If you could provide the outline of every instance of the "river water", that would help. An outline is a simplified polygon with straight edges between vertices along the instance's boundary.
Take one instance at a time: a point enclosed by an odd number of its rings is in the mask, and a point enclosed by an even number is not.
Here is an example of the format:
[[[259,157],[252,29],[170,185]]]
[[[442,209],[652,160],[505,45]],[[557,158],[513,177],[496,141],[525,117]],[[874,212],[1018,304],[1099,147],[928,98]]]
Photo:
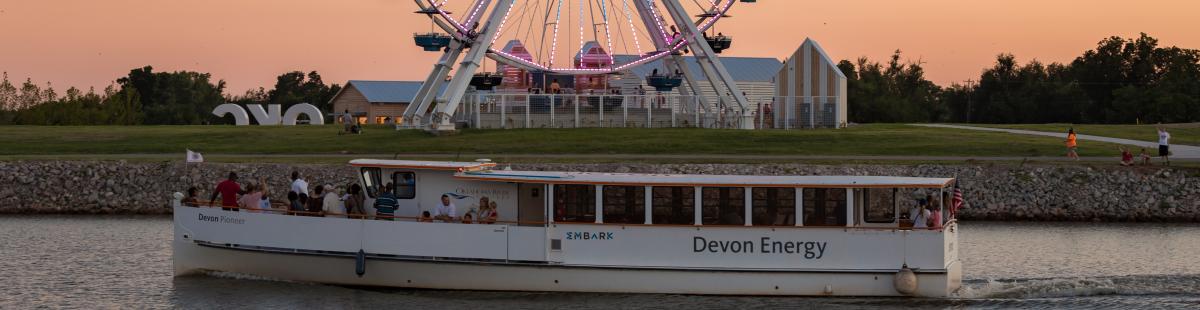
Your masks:
[[[746,297],[632,294],[484,292],[357,288],[279,281],[229,273],[173,278],[171,264],[172,223],[169,217],[0,216],[0,309],[25,308],[403,308],[569,308],[580,309],[646,308],[978,308],[1200,308],[1200,225],[1168,224],[1027,223],[967,222],[960,225],[960,253],[964,267],[964,287],[957,298],[939,299],[879,298]]]

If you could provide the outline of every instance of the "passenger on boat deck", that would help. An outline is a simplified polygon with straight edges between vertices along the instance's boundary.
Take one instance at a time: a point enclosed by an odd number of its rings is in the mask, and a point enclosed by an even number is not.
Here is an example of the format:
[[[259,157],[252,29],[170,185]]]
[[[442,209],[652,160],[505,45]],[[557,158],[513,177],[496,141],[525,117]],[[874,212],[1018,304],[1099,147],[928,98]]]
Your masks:
[[[320,212],[323,212],[323,189],[320,185],[313,188],[313,196],[308,199],[307,204],[307,210],[305,211],[311,212],[310,216],[319,216]]]
[[[930,220],[929,227],[936,229],[941,229],[943,225],[942,222],[942,211],[943,209],[940,203],[935,207],[934,205],[930,205]]]
[[[462,218],[462,223],[465,224],[473,224],[472,216],[469,212],[468,214],[465,214]]]
[[[376,199],[373,206],[376,210],[376,219],[390,221],[394,220],[393,217],[394,213],[398,206],[398,202],[395,196],[391,193],[393,187],[391,183],[388,183],[379,189],[379,195]]]
[[[916,228],[923,228],[928,227],[928,224],[930,216],[930,211],[926,207],[928,204],[929,200],[923,200],[914,210],[914,215],[912,215],[913,227]]]
[[[484,224],[493,224],[497,221],[498,215],[497,206],[497,202],[491,200],[486,207],[481,206],[478,216],[478,222]]]
[[[297,193],[298,197],[303,201],[308,199],[309,192],[308,189],[308,183],[303,179],[298,171],[293,171],[291,174],[291,178],[293,181],[289,191]]]
[[[346,218],[346,211],[338,197],[335,189],[331,184],[327,184],[322,187],[324,192],[322,200],[323,212],[326,217]]]
[[[272,209],[271,203],[269,198],[270,194],[269,188],[265,179],[266,178],[260,178],[258,183],[261,194],[259,205],[259,209],[268,210]]]
[[[258,185],[253,183],[247,185],[246,189],[249,193],[242,196],[238,203],[238,207],[246,212],[257,213],[256,209],[259,209],[259,206],[262,195],[262,193]]]
[[[433,220],[431,216],[429,211],[423,211],[421,216],[418,220],[418,222],[432,222]]]
[[[433,217],[434,219],[449,223],[454,221],[457,216],[456,206],[450,201],[449,195],[443,194],[441,197],[441,202],[434,211]]]
[[[214,204],[218,195],[222,197],[221,204],[223,210],[234,210],[238,204],[238,196],[246,193],[237,182],[238,175],[234,172],[230,172],[227,179],[221,182],[217,185],[210,198],[209,203]]]
[[[367,214],[363,205],[364,203],[364,198],[361,193],[361,187],[357,184],[353,184],[349,187],[347,195],[344,198],[344,203],[347,213],[352,214],[352,218],[364,218],[366,214]]]
[[[289,202],[289,211],[305,211],[304,205],[296,192],[289,191],[287,195]],[[291,213],[294,214],[296,213]]]
[[[194,186],[187,189],[187,197],[181,201],[183,206],[194,207],[198,207],[199,203],[198,196],[197,198],[198,193],[198,189]]]

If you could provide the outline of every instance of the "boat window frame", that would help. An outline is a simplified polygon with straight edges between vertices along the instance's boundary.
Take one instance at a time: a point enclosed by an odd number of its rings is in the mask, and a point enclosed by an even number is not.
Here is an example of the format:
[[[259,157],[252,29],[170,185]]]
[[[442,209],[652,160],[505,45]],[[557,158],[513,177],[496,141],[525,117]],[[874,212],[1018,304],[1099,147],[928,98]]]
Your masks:
[[[771,226],[795,226],[796,198],[795,196],[796,192],[795,188],[773,187],[751,187],[749,193],[751,196],[750,215],[751,213],[751,226],[758,226],[762,227]],[[764,209],[768,217],[773,217],[773,221],[764,224],[756,223],[756,209]],[[757,191],[764,191],[762,200],[754,193]],[[791,212],[781,216],[779,213],[791,208]],[[770,213],[773,203],[775,211],[773,215]],[[766,205],[761,206],[757,206],[761,202]],[[783,223],[776,224],[778,221]]]
[[[601,215],[596,214],[596,186],[588,184],[551,184],[551,190],[553,194],[553,200],[550,205],[551,211],[549,215],[553,222],[558,223],[595,223],[596,218]],[[579,219],[575,220],[566,220],[566,216],[572,211],[577,211],[579,214]],[[570,196],[567,193],[572,189],[580,189],[579,193],[575,193],[573,201],[568,201]],[[563,208],[560,214],[559,202],[561,199]],[[562,190],[560,193],[560,186]]]
[[[392,187],[392,192],[396,199],[403,199],[407,200],[416,199],[417,193],[417,174],[413,171],[393,171],[391,178]],[[399,195],[400,191],[401,185],[398,178],[396,178],[402,174],[406,174],[411,176],[411,183],[403,186],[407,187],[411,187],[411,191],[410,195],[404,196]]]
[[[896,223],[899,218],[899,213],[896,207],[897,205],[897,198],[899,194],[899,189],[897,188],[868,188],[863,191],[862,200],[862,218],[865,223],[878,224],[889,224]],[[875,221],[871,216],[872,205],[870,204],[875,200],[874,197],[873,192],[879,190],[886,190],[890,189],[892,198],[887,210],[891,213],[891,218],[885,221]]]
[[[696,186],[652,186],[649,195],[651,195],[651,225],[701,225],[695,222],[695,216],[697,211],[695,198],[696,194]],[[654,208],[662,208],[668,210],[667,215],[659,216],[654,212]],[[674,219],[686,219],[685,221],[675,222]],[[661,195],[663,191],[671,193],[667,195]],[[678,189],[679,195],[675,195],[675,189]],[[676,218],[672,218],[668,215],[676,215]],[[666,200],[665,204],[658,203]]]
[[[812,212],[804,210],[802,219],[804,227],[846,227],[848,223],[853,223],[854,219],[846,217],[846,210],[852,208],[848,197],[854,193],[853,188],[844,188],[840,187],[828,188],[802,188],[803,209],[813,208]],[[830,191],[842,191],[841,199],[831,199]],[[826,219],[821,219],[820,222],[810,222],[810,218],[819,214],[824,215]],[[842,221],[833,223],[827,223],[824,221],[831,216]],[[835,205],[831,210],[826,204],[840,202],[840,207]],[[811,190],[813,194],[813,200],[810,204],[808,200],[808,194]],[[822,212],[817,212],[817,208],[822,208]]]
[[[746,226],[747,221],[746,216],[746,210],[750,207],[745,204],[747,196],[750,194],[746,187],[734,186],[700,186],[701,199],[700,206],[701,221],[700,225],[705,226]],[[722,217],[727,214],[732,215],[736,215],[741,221],[728,223],[722,223],[723,219]],[[714,190],[718,196],[716,199],[705,199],[707,190]],[[708,208],[712,208],[716,209],[715,217],[706,217],[708,215],[703,211]],[[719,197],[722,193],[722,189],[728,189],[728,196],[723,200]],[[715,222],[705,223],[705,219],[711,219],[715,218]],[[705,202],[712,201],[714,205],[706,205]],[[741,195],[735,195],[740,191]]]
[[[645,224],[645,186],[604,186],[599,189],[603,198],[601,210],[603,214],[603,223],[618,224]],[[615,217],[619,214],[625,217],[624,222],[615,222],[610,220],[610,216]],[[625,196],[622,203],[615,203],[617,199],[610,200],[610,195],[614,197],[617,196]]]
[[[381,184],[382,169],[378,167],[362,167],[359,172],[359,178],[364,183],[363,186],[368,197],[373,198],[378,198],[378,189],[384,184]],[[373,182],[375,184],[369,184]]]

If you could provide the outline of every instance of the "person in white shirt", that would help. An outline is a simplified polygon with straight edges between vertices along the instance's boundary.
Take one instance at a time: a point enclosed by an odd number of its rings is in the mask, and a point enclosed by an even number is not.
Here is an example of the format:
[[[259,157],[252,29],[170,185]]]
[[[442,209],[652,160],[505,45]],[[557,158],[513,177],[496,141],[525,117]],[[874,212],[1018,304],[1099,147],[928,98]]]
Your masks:
[[[438,220],[449,223],[454,221],[457,216],[456,213],[456,207],[450,200],[449,195],[443,194],[441,197],[441,202],[434,211],[433,215],[433,219]]]
[[[346,210],[339,199],[334,187],[328,184],[323,187],[324,196],[321,198],[323,199],[322,206],[325,217],[346,218]]]
[[[1163,127],[1158,127],[1159,147],[1159,155],[1162,159],[1165,165],[1169,165],[1169,143],[1170,135]]]
[[[298,171],[292,171],[291,178],[294,182],[291,184],[290,191],[298,194],[296,195],[304,195],[306,198],[309,194],[308,187],[308,183],[302,179]]]

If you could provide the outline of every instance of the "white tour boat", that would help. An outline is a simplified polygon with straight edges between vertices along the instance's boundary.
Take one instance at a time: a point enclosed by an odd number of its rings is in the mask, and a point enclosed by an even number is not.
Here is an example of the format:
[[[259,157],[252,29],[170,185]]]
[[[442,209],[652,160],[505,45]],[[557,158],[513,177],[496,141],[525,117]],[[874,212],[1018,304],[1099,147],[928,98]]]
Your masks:
[[[288,211],[246,212],[218,208],[175,206],[174,215],[173,264],[177,275],[208,271],[236,272],[280,279],[346,285],[475,290],[760,295],[913,296],[940,297],[950,295],[961,286],[961,265],[957,255],[957,223],[949,218],[941,228],[911,228],[902,217],[914,203],[913,195],[933,194],[935,204],[942,203],[956,179],[871,176],[757,176],[553,172],[500,170],[488,162],[437,162],[390,160],[351,160],[366,190],[367,219],[288,215]],[[496,204],[499,218],[494,223],[428,222],[419,218],[423,211],[435,212],[445,194],[449,197],[460,215],[478,210],[478,204]],[[374,214],[373,201],[388,184],[400,203],[391,221]]]

